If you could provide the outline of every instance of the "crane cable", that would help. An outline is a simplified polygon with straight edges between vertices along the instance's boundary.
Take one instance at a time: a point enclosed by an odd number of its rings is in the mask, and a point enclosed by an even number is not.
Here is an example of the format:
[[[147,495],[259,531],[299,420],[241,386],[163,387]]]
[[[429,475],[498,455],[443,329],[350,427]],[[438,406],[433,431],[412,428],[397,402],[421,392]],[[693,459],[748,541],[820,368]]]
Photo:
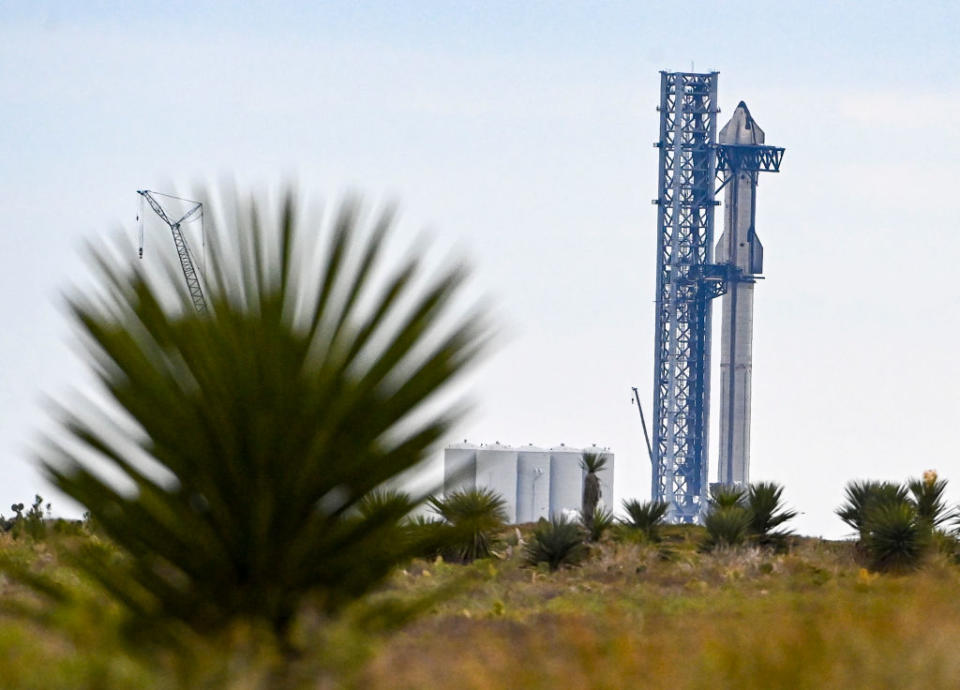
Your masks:
[[[144,197],[140,195],[139,200],[139,205],[137,217],[139,224],[139,252],[138,250],[139,257],[142,261],[143,256],[144,242],[144,215],[143,211]]]

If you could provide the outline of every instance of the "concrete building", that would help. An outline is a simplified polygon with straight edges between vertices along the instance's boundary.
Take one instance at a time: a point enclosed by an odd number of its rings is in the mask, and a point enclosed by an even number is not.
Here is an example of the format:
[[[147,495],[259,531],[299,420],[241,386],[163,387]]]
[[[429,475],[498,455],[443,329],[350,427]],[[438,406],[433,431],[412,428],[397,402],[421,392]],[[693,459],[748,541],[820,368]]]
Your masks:
[[[444,451],[444,492],[473,488],[491,488],[505,499],[508,519],[512,523],[524,523],[580,511],[582,498],[584,472],[580,465],[584,452],[602,453],[607,459],[606,467],[598,473],[601,487],[601,505],[613,511],[613,486],[614,454],[607,449],[594,446],[589,448],[572,448],[562,444],[548,450],[533,446],[513,447],[497,443],[476,445],[465,443],[449,445]]]

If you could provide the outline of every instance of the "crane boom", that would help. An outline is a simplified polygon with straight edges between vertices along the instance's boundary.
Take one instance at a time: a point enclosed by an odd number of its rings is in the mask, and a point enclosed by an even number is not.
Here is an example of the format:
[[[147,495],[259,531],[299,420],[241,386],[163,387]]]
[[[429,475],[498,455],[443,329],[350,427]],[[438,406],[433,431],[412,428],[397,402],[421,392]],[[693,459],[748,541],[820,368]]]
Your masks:
[[[186,240],[181,229],[181,223],[188,222],[198,215],[202,215],[202,203],[190,201],[194,205],[176,221],[171,219],[154,196],[154,193],[148,190],[137,190],[138,194],[145,199],[154,211],[170,228],[185,280],[194,307],[199,314],[207,311],[207,305],[201,286],[198,274]]]

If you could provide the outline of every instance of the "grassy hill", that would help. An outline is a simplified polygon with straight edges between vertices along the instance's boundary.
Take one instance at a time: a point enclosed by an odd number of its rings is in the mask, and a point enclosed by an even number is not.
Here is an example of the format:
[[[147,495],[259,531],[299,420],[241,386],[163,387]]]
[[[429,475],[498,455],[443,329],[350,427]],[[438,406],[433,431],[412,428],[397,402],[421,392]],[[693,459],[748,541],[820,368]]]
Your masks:
[[[78,600],[67,615],[58,609],[58,621],[44,621],[45,604],[4,578],[0,593],[7,612],[0,620],[0,677],[7,688],[143,687],[262,687],[449,688],[793,687],[953,687],[960,676],[960,572],[950,559],[933,555],[920,572],[905,576],[875,575],[860,567],[853,543],[795,537],[787,553],[776,554],[751,548],[701,553],[702,527],[667,527],[659,545],[609,538],[595,546],[581,567],[549,571],[524,565],[518,540],[530,535],[510,528],[495,557],[465,565],[419,560],[396,572],[384,589],[338,621],[326,621],[306,610],[297,633],[306,651],[287,660],[280,678],[269,668],[279,655],[255,630],[237,629],[216,640],[196,640],[191,659],[150,651],[149,644],[119,625],[115,609],[90,586],[77,580],[69,568],[59,563],[49,542],[0,536],[2,553],[70,585]],[[424,612],[395,631],[383,632],[375,621],[399,601],[426,601]],[[39,618],[29,621],[10,609],[38,604]]]

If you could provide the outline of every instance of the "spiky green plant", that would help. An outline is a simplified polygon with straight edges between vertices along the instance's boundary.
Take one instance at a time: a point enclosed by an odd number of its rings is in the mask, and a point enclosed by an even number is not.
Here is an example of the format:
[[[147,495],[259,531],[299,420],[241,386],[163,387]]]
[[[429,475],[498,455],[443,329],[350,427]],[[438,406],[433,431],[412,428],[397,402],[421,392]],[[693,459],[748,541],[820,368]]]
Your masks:
[[[545,562],[552,572],[565,565],[570,566],[579,564],[590,552],[584,542],[585,534],[579,525],[561,516],[547,521],[542,521],[537,525],[531,538],[525,547],[526,561],[533,566]]]
[[[361,516],[368,518],[380,514],[386,515],[390,514],[395,515],[397,520],[405,518],[417,504],[408,493],[395,489],[378,487],[360,499],[357,504],[357,511]]]
[[[443,555],[444,549],[449,550],[451,546],[457,542],[457,534],[448,523],[433,516],[419,514],[406,517],[403,524],[405,535],[417,547],[414,556],[431,560]]]
[[[717,508],[724,508],[744,505],[747,493],[747,489],[743,487],[739,486],[718,484],[712,487],[710,494],[710,506]]]
[[[916,511],[918,520],[930,530],[936,529],[953,517],[953,513],[948,509],[943,497],[948,482],[943,479],[939,479],[935,471],[929,470],[923,474],[923,478],[910,480],[907,485]]]
[[[599,452],[585,451],[580,462],[581,468],[585,474],[583,481],[581,513],[581,518],[588,531],[592,531],[591,521],[596,512],[601,495],[601,488],[598,473],[605,468],[608,460],[606,455]]]
[[[749,534],[751,515],[747,508],[739,504],[715,506],[709,510],[704,519],[704,525],[707,534],[702,547],[711,550],[723,547],[733,547],[742,545],[746,540]]]
[[[872,569],[880,571],[904,572],[916,569],[921,563],[930,542],[930,530],[919,519],[915,508],[911,503],[894,501],[880,504],[871,508],[862,545],[870,563]]]
[[[612,511],[603,506],[597,506],[592,515],[581,518],[581,523],[587,536],[588,541],[593,542],[599,541],[603,536],[615,523],[615,519]]]
[[[746,496],[746,505],[750,518],[749,533],[754,541],[763,546],[781,546],[789,535],[791,530],[777,529],[797,515],[796,511],[787,509],[783,506],[782,497],[783,487],[773,482],[757,482],[750,484]]]
[[[623,508],[627,515],[621,523],[629,528],[640,531],[649,541],[659,541],[659,529],[662,524],[668,508],[668,503],[661,501],[647,501],[641,502],[635,499],[624,500],[622,501]]]
[[[867,522],[870,514],[873,510],[882,506],[899,504],[908,502],[909,498],[908,490],[901,485],[891,482],[882,482],[870,480],[855,480],[848,483],[845,489],[845,503],[835,512],[847,524],[856,530],[862,542],[866,534]]]
[[[488,558],[491,554],[491,549],[498,532],[507,524],[506,501],[495,491],[489,488],[474,488],[454,491],[442,498],[431,498],[430,503],[435,512],[452,527],[455,541],[447,548],[445,555],[448,559],[463,562],[470,562],[479,558]]]
[[[206,282],[209,311],[197,314],[177,268],[168,265],[164,278],[149,278],[142,264],[95,250],[93,261],[103,287],[98,293],[70,298],[69,308],[88,347],[91,366],[111,404],[60,408],[61,432],[50,438],[40,463],[56,488],[82,505],[120,554],[115,557],[89,544],[62,555],[124,605],[140,631],[171,623],[202,631],[221,629],[237,619],[264,622],[283,638],[307,597],[330,615],[379,585],[396,565],[416,552],[415,545],[403,538],[396,510],[376,508],[360,516],[355,508],[372,490],[422,462],[460,416],[459,408],[442,410],[425,419],[413,414],[471,362],[486,339],[485,319],[473,315],[445,328],[447,308],[466,275],[458,264],[425,284],[419,284],[421,260],[414,256],[394,270],[383,264],[384,247],[392,222],[389,212],[374,220],[372,231],[361,233],[358,206],[345,203],[329,231],[300,222],[293,193],[285,194],[279,214],[263,214],[253,203],[236,203],[228,220],[217,219]],[[101,465],[112,468],[112,481],[102,479]]]

